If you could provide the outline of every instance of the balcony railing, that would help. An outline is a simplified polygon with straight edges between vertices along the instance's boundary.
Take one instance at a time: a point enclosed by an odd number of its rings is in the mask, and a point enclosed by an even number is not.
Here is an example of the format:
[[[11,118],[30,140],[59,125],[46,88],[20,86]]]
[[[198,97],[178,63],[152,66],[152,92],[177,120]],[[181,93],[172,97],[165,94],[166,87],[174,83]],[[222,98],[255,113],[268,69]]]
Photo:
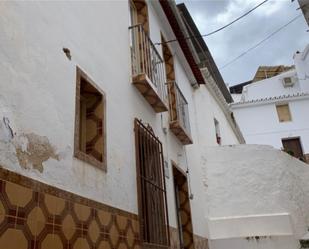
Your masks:
[[[168,85],[169,100],[170,114],[170,128],[172,131],[184,145],[188,144],[192,144],[190,124],[189,119],[189,115],[188,104],[184,96],[178,86],[176,82],[169,82]]]
[[[151,40],[147,34],[144,30],[142,24],[140,24],[129,27],[130,33],[131,60],[132,70],[132,82],[145,98],[154,109],[157,112],[163,112],[168,110],[167,104],[167,98],[165,82],[164,64],[162,59],[160,55]]]

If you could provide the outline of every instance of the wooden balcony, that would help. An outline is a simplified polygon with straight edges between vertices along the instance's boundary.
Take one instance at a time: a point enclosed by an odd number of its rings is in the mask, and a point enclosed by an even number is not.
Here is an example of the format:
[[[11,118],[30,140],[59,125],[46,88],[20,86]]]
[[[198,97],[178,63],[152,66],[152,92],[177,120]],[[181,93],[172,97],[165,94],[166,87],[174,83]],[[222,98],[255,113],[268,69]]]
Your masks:
[[[157,113],[168,111],[167,97],[166,90],[164,70],[164,64],[162,59],[160,55],[152,42],[144,30],[142,24],[130,27],[130,40],[131,54],[132,76],[132,82],[133,84]]]
[[[170,129],[183,145],[187,145],[193,143],[191,136],[189,117],[188,104],[185,98],[179,88],[176,82],[170,82],[168,83],[168,87],[170,114]]]

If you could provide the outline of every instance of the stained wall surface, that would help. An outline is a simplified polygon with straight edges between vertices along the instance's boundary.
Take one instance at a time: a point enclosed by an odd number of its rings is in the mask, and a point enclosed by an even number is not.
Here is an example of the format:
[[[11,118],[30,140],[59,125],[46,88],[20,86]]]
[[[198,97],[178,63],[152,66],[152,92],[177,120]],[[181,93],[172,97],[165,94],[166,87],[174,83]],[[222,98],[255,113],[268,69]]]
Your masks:
[[[150,125],[163,144],[164,156],[168,166],[166,179],[170,227],[177,228],[171,163],[172,159],[183,172],[188,171],[190,190],[194,197],[191,201],[192,223],[195,241],[203,247],[207,246],[207,238],[206,219],[200,218],[204,216],[206,199],[202,191],[204,184],[201,178],[201,167],[200,145],[217,146],[215,138],[214,116],[222,124],[221,128],[224,144],[238,143],[236,138],[219,105],[204,86],[195,90],[191,85],[193,77],[181,51],[177,44],[169,45],[174,56],[176,80],[187,101],[188,101],[193,145],[184,147],[169,129],[168,113],[156,114],[144,98],[131,83],[131,64],[129,27],[129,3],[125,1],[73,2],[10,2],[0,2],[0,81],[3,85],[0,95],[0,165],[4,168],[28,178],[99,203],[136,215],[138,214],[133,120],[137,118]],[[76,69],[78,65],[106,95],[106,171],[102,170],[74,157],[74,138],[76,83]],[[149,0],[148,5],[150,37],[154,43],[161,40],[161,31],[167,40],[173,38],[173,33],[158,2]],[[71,55],[71,60],[64,53],[62,48],[69,48]],[[161,46],[157,46],[158,52],[162,54]],[[199,123],[202,116],[203,122]]]

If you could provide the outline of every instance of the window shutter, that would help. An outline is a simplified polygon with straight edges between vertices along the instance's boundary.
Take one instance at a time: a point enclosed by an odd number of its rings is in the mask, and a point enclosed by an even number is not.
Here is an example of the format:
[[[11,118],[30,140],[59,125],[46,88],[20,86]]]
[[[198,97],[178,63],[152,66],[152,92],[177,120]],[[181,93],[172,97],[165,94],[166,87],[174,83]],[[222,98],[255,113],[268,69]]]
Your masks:
[[[291,121],[291,116],[289,108],[289,105],[287,104],[283,104],[285,105],[278,105],[276,106],[278,117],[280,122],[284,122]]]

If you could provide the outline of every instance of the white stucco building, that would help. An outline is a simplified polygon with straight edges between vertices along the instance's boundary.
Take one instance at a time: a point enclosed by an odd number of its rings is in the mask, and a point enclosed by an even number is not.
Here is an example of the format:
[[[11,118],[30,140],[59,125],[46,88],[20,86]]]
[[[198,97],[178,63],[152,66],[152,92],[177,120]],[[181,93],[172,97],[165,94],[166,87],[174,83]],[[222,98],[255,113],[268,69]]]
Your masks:
[[[245,85],[242,90],[242,93],[235,96],[240,101],[230,104],[235,117],[240,126],[246,140],[247,144],[266,144],[271,145],[278,149],[283,149],[299,158],[308,159],[309,147],[309,117],[308,113],[309,109],[309,70],[308,68],[309,58],[308,54],[309,50],[309,45],[303,51],[295,53],[294,57],[295,67],[285,72],[280,73],[272,77],[261,80]],[[262,70],[258,73],[262,74]],[[267,74],[267,69],[264,73]]]
[[[243,143],[243,138],[231,116],[226,100],[231,98],[227,90],[222,94],[222,83],[215,81],[205,66],[201,72],[199,65],[200,60],[191,42],[185,39],[186,29],[174,1],[126,1],[72,2],[24,2],[12,1],[0,3],[0,81],[2,85],[0,96],[0,184],[1,188],[0,209],[0,248],[26,249],[31,247],[60,249],[65,248],[135,248],[157,246],[177,248],[181,245],[187,248],[208,248],[207,222],[204,204],[206,203],[200,163],[201,145],[210,146]],[[163,43],[175,39],[180,42]]]
[[[183,248],[188,249],[297,248],[308,224],[307,213],[307,187],[305,179],[309,172],[303,163],[284,153],[266,146],[247,146],[228,105],[232,99],[203,39],[187,40],[187,35],[199,36],[198,30],[184,5],[176,6],[174,1],[123,0],[119,1],[75,2],[69,1],[31,2],[9,1],[0,3],[0,149],[0,249],[98,249]],[[298,181],[304,184],[294,187]],[[267,166],[274,164],[275,170]],[[286,170],[295,167],[299,170]]]

